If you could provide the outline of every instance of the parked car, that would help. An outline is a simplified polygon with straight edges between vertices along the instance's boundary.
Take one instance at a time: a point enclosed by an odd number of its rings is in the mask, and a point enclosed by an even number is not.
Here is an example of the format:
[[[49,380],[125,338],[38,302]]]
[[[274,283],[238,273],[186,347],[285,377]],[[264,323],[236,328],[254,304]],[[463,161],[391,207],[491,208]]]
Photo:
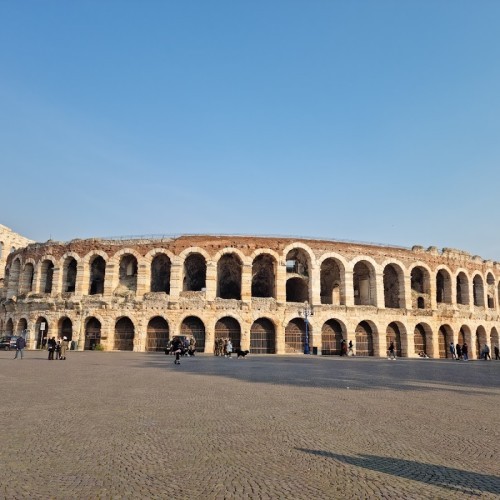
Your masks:
[[[14,351],[16,348],[16,343],[18,336],[5,336],[1,338],[0,339],[0,349],[9,350],[13,349]]]

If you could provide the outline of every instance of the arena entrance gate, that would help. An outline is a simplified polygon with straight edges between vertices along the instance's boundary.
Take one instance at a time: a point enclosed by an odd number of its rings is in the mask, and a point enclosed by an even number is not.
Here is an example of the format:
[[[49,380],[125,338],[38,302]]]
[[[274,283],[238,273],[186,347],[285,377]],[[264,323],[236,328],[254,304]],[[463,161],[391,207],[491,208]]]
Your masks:
[[[253,354],[272,354],[276,353],[275,330],[273,323],[269,320],[265,318],[258,319],[252,324],[250,332],[250,352]]]
[[[180,334],[188,337],[193,336],[196,341],[196,352],[204,352],[205,348],[205,328],[203,322],[198,318],[194,316],[191,316],[184,319],[181,326],[181,330]]]
[[[118,320],[115,326],[115,330],[114,349],[124,351],[132,351],[134,342],[135,330],[134,325],[128,317],[125,317]]]
[[[217,340],[229,338],[231,341],[234,351],[241,349],[241,328],[239,323],[236,319],[229,317],[225,317],[216,322],[215,329],[215,344],[217,344]],[[215,351],[216,345],[214,345],[214,353]]]
[[[149,322],[147,328],[147,333],[146,346],[145,350],[149,352],[160,351],[164,350],[168,344],[169,336],[169,327],[167,322],[164,318],[160,317],[153,317]]]
[[[357,326],[355,333],[355,342],[356,356],[374,356],[373,335],[372,330],[369,324],[365,320]]]
[[[95,318],[90,318],[87,322],[85,330],[85,339],[84,350],[93,350],[97,344],[101,344],[101,325],[100,321]]]
[[[285,329],[285,353],[304,353],[305,347],[305,321],[301,318],[295,318],[289,322]],[[309,342],[311,351],[312,353],[312,329],[309,324],[308,330]]]
[[[335,320],[329,320],[325,322],[322,328],[322,342],[321,355],[341,355],[341,342],[343,338],[342,328],[339,322]]]

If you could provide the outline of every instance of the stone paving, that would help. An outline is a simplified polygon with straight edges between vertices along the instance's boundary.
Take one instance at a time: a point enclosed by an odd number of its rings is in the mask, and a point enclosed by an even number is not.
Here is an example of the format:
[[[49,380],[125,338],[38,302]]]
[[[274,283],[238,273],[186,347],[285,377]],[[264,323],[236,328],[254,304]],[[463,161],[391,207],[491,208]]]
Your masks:
[[[66,361],[47,361],[45,352],[26,351],[24,360],[13,360],[14,353],[1,351],[0,356],[1,403],[0,498],[60,499],[83,498],[275,499],[280,498],[314,499],[331,498],[500,498],[500,361],[402,360],[275,356],[249,356],[244,360],[218,358],[206,354],[182,360],[180,367],[162,353],[142,353],[70,352]]]

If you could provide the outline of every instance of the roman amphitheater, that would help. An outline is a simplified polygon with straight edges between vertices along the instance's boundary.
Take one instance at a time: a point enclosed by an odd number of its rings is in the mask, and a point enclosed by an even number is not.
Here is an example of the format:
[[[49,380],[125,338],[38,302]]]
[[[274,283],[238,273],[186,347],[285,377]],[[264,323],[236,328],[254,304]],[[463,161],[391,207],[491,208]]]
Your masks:
[[[340,339],[353,340],[357,356],[386,356],[388,342],[394,341],[400,356],[415,357],[422,351],[435,358],[447,358],[449,342],[468,343],[471,358],[477,358],[479,346],[485,343],[499,345],[499,327],[500,264],[457,250],[419,247],[407,248],[299,238],[195,235],[168,238],[80,239],[64,242],[35,243],[0,225],[0,257],[2,285],[0,299],[0,331],[4,334],[25,334],[31,349],[40,348],[43,338],[68,336],[76,350],[92,349],[98,344],[105,350],[157,351],[163,349],[168,339],[175,335],[194,335],[199,352],[213,353],[216,338],[230,337],[234,345],[261,354],[302,354],[307,344],[312,354],[333,355],[340,353]]]

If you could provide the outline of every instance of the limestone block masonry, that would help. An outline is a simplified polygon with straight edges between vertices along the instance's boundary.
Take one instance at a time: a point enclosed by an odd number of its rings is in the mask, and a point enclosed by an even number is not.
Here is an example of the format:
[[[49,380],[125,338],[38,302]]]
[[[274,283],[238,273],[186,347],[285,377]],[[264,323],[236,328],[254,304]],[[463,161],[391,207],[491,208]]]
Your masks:
[[[9,228],[0,224],[0,285],[4,277],[4,272],[8,256],[11,252],[16,250],[16,249],[24,247],[33,241],[18,234],[13,231]]]
[[[394,342],[398,356],[413,357],[425,354],[437,358],[450,357],[449,343],[468,344],[469,358],[477,358],[484,344],[499,345],[499,318],[500,264],[457,250],[419,247],[406,248],[310,239],[199,235],[157,239],[134,239],[120,240],[90,239],[61,242],[32,243],[22,237],[7,239],[13,233],[1,225],[5,279],[0,297],[0,330],[2,334],[25,333],[30,348],[40,348],[47,337],[68,337],[76,350],[93,349],[97,345],[106,350],[160,351],[175,334],[195,338],[198,352],[213,353],[217,338],[231,338],[234,346],[258,354],[301,354],[308,344],[313,355],[339,355],[343,341],[352,341],[357,356],[386,356],[389,343]]]

